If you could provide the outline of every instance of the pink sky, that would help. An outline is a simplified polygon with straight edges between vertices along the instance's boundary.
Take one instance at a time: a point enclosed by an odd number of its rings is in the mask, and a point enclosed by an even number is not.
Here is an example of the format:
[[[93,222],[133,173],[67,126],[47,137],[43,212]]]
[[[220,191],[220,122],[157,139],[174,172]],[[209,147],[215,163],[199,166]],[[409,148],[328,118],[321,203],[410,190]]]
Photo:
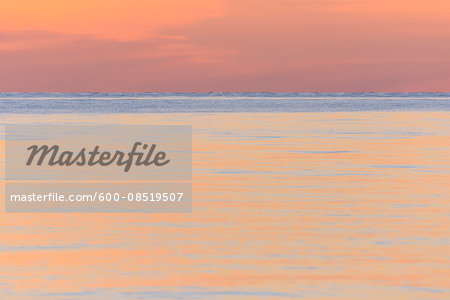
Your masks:
[[[158,1],[140,0],[116,1],[94,0],[17,0],[0,2],[0,91],[114,92],[145,91],[166,92],[253,91],[308,92],[383,91],[387,92],[430,91],[450,92],[450,4],[448,0],[410,1],[366,0],[189,0]]]

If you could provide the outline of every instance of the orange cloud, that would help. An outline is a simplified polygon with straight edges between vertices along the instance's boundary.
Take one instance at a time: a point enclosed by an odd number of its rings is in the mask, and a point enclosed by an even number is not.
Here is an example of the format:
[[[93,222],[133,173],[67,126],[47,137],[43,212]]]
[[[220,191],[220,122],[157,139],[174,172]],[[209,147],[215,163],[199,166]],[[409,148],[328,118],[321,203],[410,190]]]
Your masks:
[[[217,0],[173,0],[169,1],[151,0],[91,0],[87,1],[73,0],[14,0],[14,1],[0,1],[0,28],[5,31],[24,31],[29,30],[59,32],[71,34],[88,34],[103,38],[132,39],[154,34],[163,28],[180,26],[205,19],[217,17],[223,14],[223,8]]]
[[[450,74],[450,3],[446,0],[412,1],[326,0],[285,0],[273,1],[251,0],[193,0],[155,1],[133,0],[126,1],[86,0],[18,0],[0,2],[0,72],[6,78],[0,81],[0,91],[44,90],[69,91],[99,90],[104,91],[361,91],[448,91]],[[31,76],[39,81],[22,80]],[[77,70],[84,65],[85,71]]]

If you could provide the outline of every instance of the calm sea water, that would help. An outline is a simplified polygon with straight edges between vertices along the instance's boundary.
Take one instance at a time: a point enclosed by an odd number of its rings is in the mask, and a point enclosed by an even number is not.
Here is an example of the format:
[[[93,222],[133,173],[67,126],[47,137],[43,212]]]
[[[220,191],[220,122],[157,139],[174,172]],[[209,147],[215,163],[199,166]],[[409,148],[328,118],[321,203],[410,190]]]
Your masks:
[[[0,125],[17,124],[187,124],[193,125],[193,214],[0,214],[0,299],[282,299],[287,298],[326,299],[450,299],[450,94],[0,94]],[[4,164],[4,152],[0,150],[0,161]]]
[[[264,112],[269,113],[302,112],[342,112],[365,111],[450,111],[450,93],[410,93],[406,94],[390,93],[378,93],[366,94],[362,93],[342,94],[329,94],[311,93],[307,94],[267,93],[246,93],[242,94],[230,93],[188,94],[156,94],[134,93],[117,94],[97,93],[71,94],[49,93],[0,93],[0,112],[20,114],[81,113],[183,113]]]

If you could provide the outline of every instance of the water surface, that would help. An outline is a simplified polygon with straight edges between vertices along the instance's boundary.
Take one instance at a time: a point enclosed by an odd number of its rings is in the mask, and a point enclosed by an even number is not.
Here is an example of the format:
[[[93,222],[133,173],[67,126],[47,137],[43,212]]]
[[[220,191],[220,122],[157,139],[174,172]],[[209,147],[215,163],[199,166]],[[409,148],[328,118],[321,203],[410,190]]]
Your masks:
[[[240,94],[236,95],[84,94],[1,94],[0,99],[0,124],[189,124],[193,126],[193,214],[0,214],[0,299],[298,299],[450,299],[450,203],[450,99],[448,94]]]

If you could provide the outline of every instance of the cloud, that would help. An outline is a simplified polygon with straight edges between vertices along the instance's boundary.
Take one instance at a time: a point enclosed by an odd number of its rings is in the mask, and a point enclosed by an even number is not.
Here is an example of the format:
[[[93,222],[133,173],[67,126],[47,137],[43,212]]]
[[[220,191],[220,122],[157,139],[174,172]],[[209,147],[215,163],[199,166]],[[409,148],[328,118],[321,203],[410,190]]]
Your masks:
[[[111,38],[125,40],[137,39],[158,34],[160,29],[172,26],[181,26],[202,20],[216,17],[223,14],[223,8],[218,0],[173,0],[169,1],[151,0],[91,0],[87,1],[73,0],[16,0],[14,1],[0,1],[0,28],[5,31],[25,31],[34,30],[44,32],[58,32],[68,34],[88,34],[100,38]]]
[[[289,0],[264,2],[259,0],[175,1],[149,1],[133,0],[125,7],[118,1],[95,0],[91,3],[83,0],[77,8],[74,1],[32,0],[20,0],[16,6],[7,1],[0,3],[0,29],[0,90],[8,91],[264,91],[393,91],[448,90],[450,41],[449,20],[441,16],[450,10],[441,0],[430,0],[430,8],[419,15],[421,4],[415,0],[404,12],[387,0],[382,0],[375,11],[370,10],[374,2],[362,0],[331,1]],[[20,9],[20,5],[29,5],[28,12]]]
[[[222,59],[228,54],[191,44],[185,37],[177,35],[162,35],[157,37],[139,40],[126,41],[98,38],[87,35],[67,35],[56,33],[32,31],[33,32],[0,32],[0,91],[7,91],[147,91],[165,89],[170,89],[172,84],[182,81],[184,77],[206,76],[213,71],[215,65],[223,64]]]

